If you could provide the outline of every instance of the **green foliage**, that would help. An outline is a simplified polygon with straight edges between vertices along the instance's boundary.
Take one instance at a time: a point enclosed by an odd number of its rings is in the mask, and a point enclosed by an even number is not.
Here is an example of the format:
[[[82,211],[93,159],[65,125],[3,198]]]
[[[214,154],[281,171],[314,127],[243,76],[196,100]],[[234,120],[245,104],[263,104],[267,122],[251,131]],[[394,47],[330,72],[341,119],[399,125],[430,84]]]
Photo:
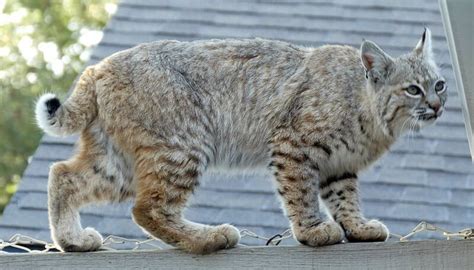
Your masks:
[[[48,91],[65,94],[78,74],[82,69],[90,54],[90,48],[100,37],[99,30],[104,27],[114,6],[115,0],[84,0],[80,1],[72,0],[61,1],[57,0],[30,0],[0,1],[0,159],[0,214],[15,190],[21,174],[26,167],[28,158],[32,155],[38,144],[41,134],[34,121],[34,100],[42,93]]]

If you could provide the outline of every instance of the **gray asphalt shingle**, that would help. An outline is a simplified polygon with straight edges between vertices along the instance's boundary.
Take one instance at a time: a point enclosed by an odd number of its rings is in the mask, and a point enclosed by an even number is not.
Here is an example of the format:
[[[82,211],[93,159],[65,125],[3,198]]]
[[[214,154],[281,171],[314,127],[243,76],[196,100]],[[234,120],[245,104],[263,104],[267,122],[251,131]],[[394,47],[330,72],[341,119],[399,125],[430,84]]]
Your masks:
[[[362,204],[367,217],[383,220],[393,232],[400,234],[408,232],[421,220],[427,220],[447,229],[458,230],[474,224],[474,167],[471,161],[461,110],[460,100],[457,94],[437,1],[432,0],[418,1],[407,0],[391,1],[363,0],[230,0],[226,1],[212,0],[195,1],[175,0],[148,1],[142,0],[124,0],[107,26],[103,40],[93,52],[90,63],[94,63],[111,54],[142,42],[164,39],[188,40],[214,38],[236,38],[259,37],[285,40],[303,45],[318,46],[327,43],[339,43],[359,46],[362,38],[371,39],[395,55],[406,52],[414,46],[424,26],[430,27],[433,33],[437,62],[442,66],[449,85],[449,98],[445,113],[436,125],[411,136],[405,136],[393,148],[391,152],[376,163],[374,167],[361,174]],[[265,171],[252,175],[241,175],[207,174],[185,214],[191,220],[209,224],[230,223],[266,236],[274,235],[288,228],[288,221],[283,215],[270,177]],[[24,173],[19,189],[6,209],[0,223],[0,238],[6,239],[15,233],[21,233],[49,241],[47,213],[47,179],[49,168],[52,162],[70,157],[77,137],[59,138],[45,136]],[[131,202],[117,205],[89,206],[81,210],[83,225],[95,227],[104,235],[113,234],[129,237],[144,238],[144,234],[133,222],[130,217]],[[259,240],[244,237],[243,244],[264,244]],[[432,232],[421,237],[437,237]]]

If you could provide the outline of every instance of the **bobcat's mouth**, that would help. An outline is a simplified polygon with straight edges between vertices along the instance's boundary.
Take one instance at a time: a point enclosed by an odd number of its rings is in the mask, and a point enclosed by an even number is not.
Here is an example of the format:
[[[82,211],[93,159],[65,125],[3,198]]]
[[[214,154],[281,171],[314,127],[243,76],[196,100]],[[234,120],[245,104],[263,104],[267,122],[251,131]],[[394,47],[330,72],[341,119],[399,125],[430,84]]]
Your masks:
[[[415,131],[419,131],[421,129],[425,127],[433,124],[438,117],[436,114],[428,113],[424,113],[426,114],[422,114],[411,116],[415,119],[416,123],[413,128]]]
[[[422,114],[418,116],[418,120],[420,120],[430,122],[435,120],[439,117],[435,114]]]

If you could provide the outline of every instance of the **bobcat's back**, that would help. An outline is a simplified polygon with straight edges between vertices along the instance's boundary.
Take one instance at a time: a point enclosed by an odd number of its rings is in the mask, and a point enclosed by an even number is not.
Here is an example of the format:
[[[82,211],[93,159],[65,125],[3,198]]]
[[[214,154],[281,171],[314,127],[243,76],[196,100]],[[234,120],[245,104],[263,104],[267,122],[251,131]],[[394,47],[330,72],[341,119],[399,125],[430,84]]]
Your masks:
[[[282,105],[282,98],[286,98],[285,84],[301,67],[306,51],[283,42],[262,40],[222,40],[199,42],[159,42],[146,44],[114,55],[100,65],[109,74],[114,74],[114,79],[121,82],[122,88],[98,87],[104,90],[98,92],[99,116],[103,119],[103,123],[110,127],[123,126],[123,129],[138,129],[137,124],[148,133],[158,137],[174,137],[178,141],[182,130],[195,135],[191,137],[204,137],[208,146],[206,151],[210,159],[211,165],[237,167],[251,167],[268,164],[268,142],[271,130]],[[135,136],[134,139],[141,140],[146,136]]]

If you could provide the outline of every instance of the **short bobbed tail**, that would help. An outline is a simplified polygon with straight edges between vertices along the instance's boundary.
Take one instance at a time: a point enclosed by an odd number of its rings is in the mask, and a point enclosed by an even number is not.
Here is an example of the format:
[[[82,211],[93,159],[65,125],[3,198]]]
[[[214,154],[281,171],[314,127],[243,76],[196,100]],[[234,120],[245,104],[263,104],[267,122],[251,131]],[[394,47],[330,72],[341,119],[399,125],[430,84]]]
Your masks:
[[[62,104],[55,94],[48,93],[44,94],[37,100],[35,112],[37,124],[44,132],[52,136],[66,136],[78,133],[85,129],[89,124],[97,116],[97,108],[95,88],[94,70],[93,67],[88,67],[83,73],[79,79],[74,90],[66,101]]]

